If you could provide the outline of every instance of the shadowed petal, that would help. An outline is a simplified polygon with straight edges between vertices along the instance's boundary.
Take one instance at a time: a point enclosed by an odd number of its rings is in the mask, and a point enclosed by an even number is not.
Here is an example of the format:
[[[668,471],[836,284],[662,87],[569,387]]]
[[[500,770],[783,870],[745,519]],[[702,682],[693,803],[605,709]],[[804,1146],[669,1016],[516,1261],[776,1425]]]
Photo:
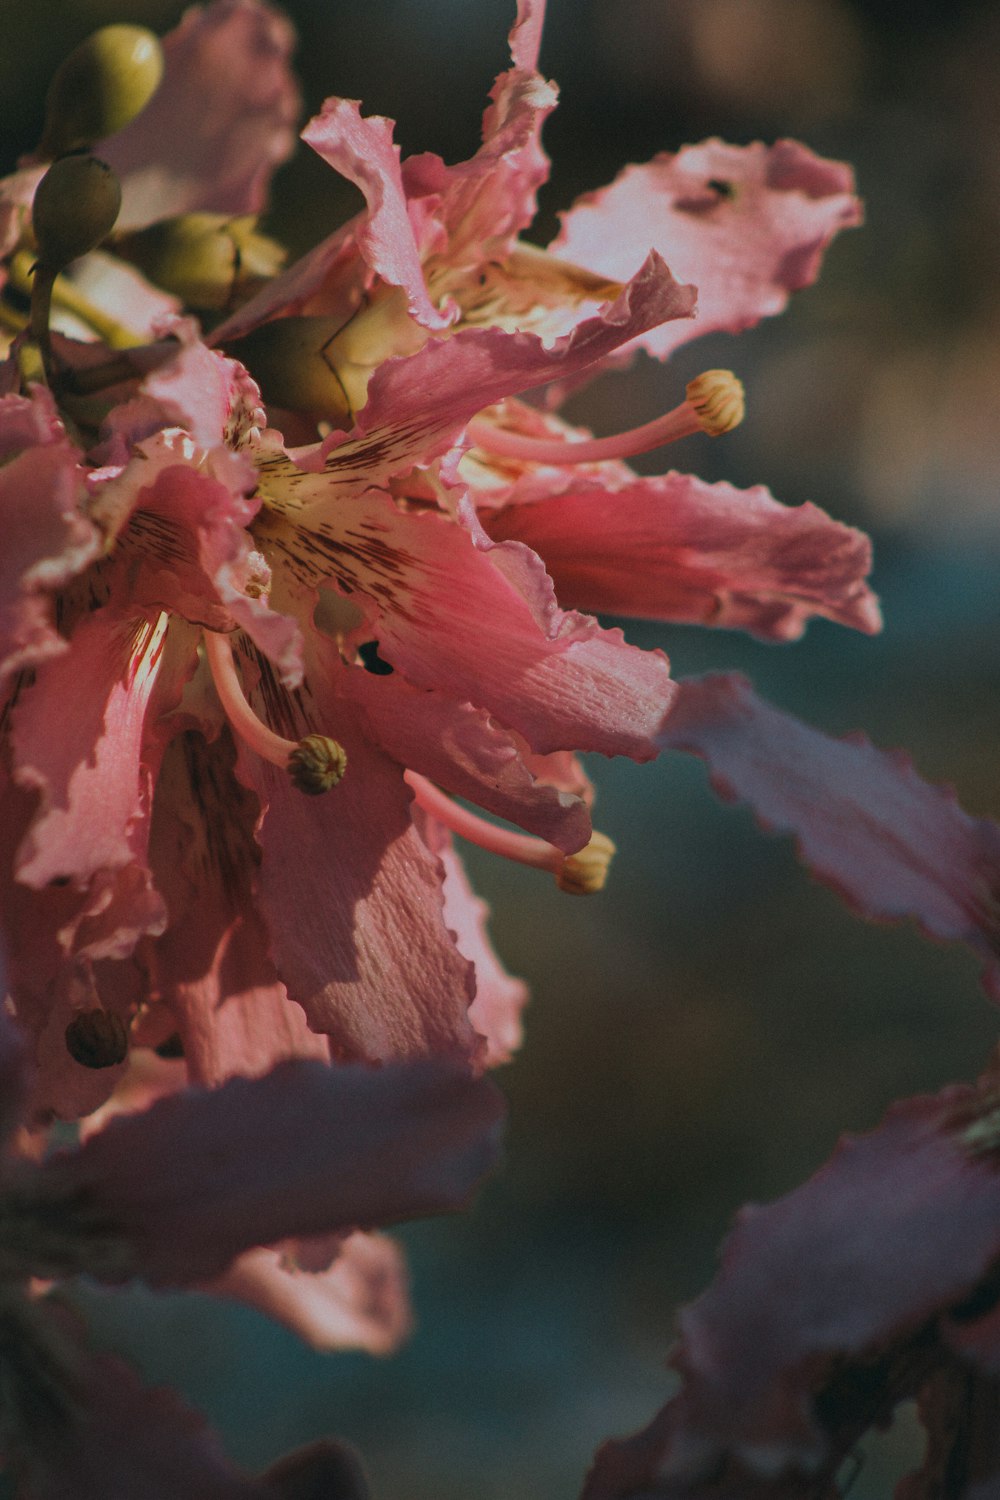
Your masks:
[[[49,1158],[36,1179],[47,1198],[80,1205],[93,1222],[125,1247],[129,1269],[157,1285],[189,1285],[218,1276],[241,1251],[299,1236],[311,1236],[461,1208],[495,1160],[502,1099],[491,1083],[450,1062],[435,1060],[371,1070],[359,1066],[332,1068],[317,1062],[283,1062],[264,1079],[232,1079],[211,1092],[194,1089],[159,1101],[143,1114],[115,1118],[78,1151]],[[121,1280],[121,1261],[110,1269],[98,1259],[94,1273]]]
[[[801,858],[819,878],[834,886],[864,917],[890,919],[912,916],[932,938],[966,941],[988,964],[983,980],[991,996],[1000,999],[1000,972],[997,967],[1000,878],[1000,829],[994,823],[968,817],[949,790],[921,781],[905,754],[881,752],[861,736],[834,740],[756,697],[746,680],[734,674],[683,682],[661,737],[662,746],[690,751],[707,760],[716,789],[727,799],[747,801],[765,826],[795,834]]]
[[[113,1355],[83,1356],[81,1351],[74,1391],[61,1413],[40,1413],[23,1446],[16,1436],[12,1448],[12,1469],[19,1482],[17,1500],[138,1500],[258,1500],[276,1500],[275,1490],[243,1473],[227,1458],[216,1435],[202,1417],[170,1389],[144,1387],[135,1372]]]
[[[808,1182],[771,1205],[744,1207],[723,1250],[722,1267],[710,1288],[680,1315],[680,1341],[669,1361],[682,1373],[683,1387],[643,1434],[604,1445],[584,1492],[584,1500],[608,1500],[645,1491],[668,1500],[839,1494],[832,1481],[843,1459],[872,1425],[888,1425],[894,1406],[940,1378],[967,1384],[945,1341],[951,1311],[973,1320],[977,1292],[1000,1252],[1000,1177],[997,1173],[997,1080],[989,1075],[978,1084],[895,1104],[872,1134],[843,1138],[828,1163]],[[990,1430],[996,1431],[996,1388],[982,1382],[991,1404]],[[908,1496],[967,1492],[909,1489]]]

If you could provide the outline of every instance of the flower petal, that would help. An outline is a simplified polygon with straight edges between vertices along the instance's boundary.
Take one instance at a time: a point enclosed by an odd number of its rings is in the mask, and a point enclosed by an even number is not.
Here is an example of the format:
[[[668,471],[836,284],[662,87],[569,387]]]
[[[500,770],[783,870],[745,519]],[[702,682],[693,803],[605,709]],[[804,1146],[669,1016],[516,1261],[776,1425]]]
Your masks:
[[[22,696],[13,713],[14,779],[19,786],[41,791],[41,807],[17,855],[17,879],[36,889],[71,879],[83,886],[97,872],[129,865],[137,855],[137,832],[148,820],[148,777],[143,765],[147,709],[156,687],[167,619],[123,619],[104,611],[83,619],[65,652],[40,666],[34,685]]]
[[[114,539],[112,586],[116,598],[146,609],[167,609],[193,623],[224,631],[238,623],[276,663],[283,680],[294,686],[302,677],[302,643],[297,622],[269,606],[254,575],[264,565],[247,528],[260,503],[247,497],[255,483],[255,471],[246,459],[219,446],[205,453],[182,431],[160,432],[138,446],[137,453],[122,472],[95,490],[93,512]]]
[[[443,918],[440,867],[411,824],[409,791],[400,768],[371,743],[331,689],[336,651],[332,644],[310,641],[307,679],[312,697],[284,695],[262,660],[260,684],[249,692],[259,711],[294,741],[313,731],[334,735],[347,752],[347,770],[341,783],[323,797],[307,798],[293,786],[288,774],[241,747],[237,768],[239,779],[257,793],[264,813],[258,837],[263,856],[257,887],[258,906],[269,928],[274,962],[292,1000],[302,1005],[313,1029],[330,1037],[334,1056],[374,1060],[432,1054],[472,1055],[477,1044],[467,1016],[473,985],[471,966],[458,955]],[[253,664],[244,663],[245,681]]]
[[[779,504],[762,485],[744,491],[673,472],[661,477],[623,479],[594,473],[547,485],[547,497],[538,503],[518,504],[520,486],[513,487],[512,504],[483,516],[483,523],[494,540],[521,540],[540,554],[562,602],[590,610],[747,630],[766,639],[789,640],[800,637],[810,616],[823,616],[872,634],[882,624],[876,601],[865,581],[871,566],[871,546],[865,534],[836,522],[810,502],[791,509]]]
[[[411,201],[425,200],[428,219],[440,225],[447,248],[441,254],[441,273],[445,284],[456,275],[475,275],[486,262],[505,260],[518,233],[530,224],[536,213],[538,188],[548,179],[549,160],[540,143],[542,125],[557,103],[558,90],[536,72],[544,8],[537,0],[520,0],[516,22],[509,37],[513,67],[496,78],[483,119],[482,146],[470,160],[450,167],[430,152],[406,160],[402,178]]]
[[[472,889],[461,860],[448,833],[430,818],[426,818],[428,842],[441,859],[445,872],[444,892],[446,921],[454,933],[460,952],[474,963],[476,975],[476,998],[469,1012],[470,1022],[487,1043],[485,1062],[489,1068],[509,1062],[524,1040],[521,1014],[529,998],[528,986],[523,981],[507,973],[491,944],[487,929],[490,908]]]
[[[203,210],[236,215],[261,211],[272,172],[290,153],[294,143],[293,127],[299,108],[298,91],[287,63],[295,36],[289,23],[276,11],[254,0],[215,0],[210,6],[190,10],[164,41],[165,73],[157,93],[132,123],[97,147],[97,154],[112,167],[123,183],[123,203],[117,229],[137,228],[163,218]]]
[[[536,554],[518,542],[492,543],[466,501],[459,506],[460,525],[434,512],[421,515],[401,511],[387,495],[377,492],[312,508],[303,522],[276,521],[269,531],[302,585],[328,581],[368,610],[365,630],[377,637],[382,655],[412,683],[470,701],[524,736],[532,750],[543,753],[570,748],[649,759],[656,753],[652,740],[674,693],[667,661],[661,652],[645,652],[626,644],[620,630],[603,630],[592,617],[559,611],[551,581]]]
[[[369,487],[446,452],[474,414],[505,397],[574,374],[606,358],[642,332],[670,320],[691,316],[695,290],[677,283],[661,259],[653,254],[610,306],[579,323],[573,331],[549,345],[532,333],[508,333],[492,328],[466,328],[445,339],[432,339],[413,356],[383,361],[369,382],[367,402],[350,436],[338,431],[312,449],[295,451],[295,464],[280,456],[261,464],[261,487],[264,495],[287,509],[299,510],[318,499]]]
[[[727,799],[748,801],[765,827],[794,833],[802,859],[819,878],[834,886],[863,916],[885,919],[913,917],[930,937],[967,942],[988,964],[983,980],[992,997],[1000,999],[1000,969],[996,963],[1000,938],[1000,826],[967,816],[950,791],[921,781],[905,754],[881,752],[862,736],[833,740],[756,697],[745,679],[735,675],[683,681],[660,740],[663,746],[698,754],[709,763],[715,788]]]
[[[252,892],[260,855],[252,837],[260,812],[255,798],[234,779],[233,752],[226,736],[208,745],[199,733],[188,732],[176,737],[168,747],[157,783],[150,840],[150,863],[170,914],[167,929],[154,945],[156,986],[177,1023],[190,1081],[213,1086],[233,1075],[258,1076],[290,1057],[329,1058],[328,1041],[309,1030],[302,1010],[289,1001],[268,953],[268,938]]]
[[[67,1391],[41,1388],[32,1396],[29,1381],[43,1379],[43,1371],[31,1372],[28,1351],[21,1347],[18,1374],[27,1389],[19,1393],[20,1402],[30,1413],[30,1420],[14,1424],[13,1436],[6,1434],[13,1471],[19,1481],[18,1495],[33,1500],[107,1500],[111,1495],[124,1500],[221,1500],[276,1500],[276,1491],[240,1471],[223,1452],[220,1441],[202,1417],[169,1388],[145,1388],[133,1370],[114,1356],[73,1351],[66,1374],[73,1384]],[[50,1335],[40,1353],[63,1347]],[[45,1303],[35,1313],[39,1320],[46,1314]],[[54,1325],[69,1320],[49,1316]],[[55,1371],[45,1370],[51,1381]]]
[[[267,1249],[250,1250],[239,1256],[224,1273],[202,1289],[213,1294],[245,1302],[289,1328],[317,1350],[360,1349],[372,1355],[387,1355],[396,1351],[412,1331],[412,1316],[408,1293],[405,1261],[400,1247],[385,1235],[353,1233],[345,1239],[331,1267],[316,1273],[289,1267],[281,1252]]]
[[[81,1205],[86,1224],[97,1225],[98,1245],[109,1236],[125,1246],[130,1269],[155,1285],[188,1285],[216,1277],[243,1251],[296,1236],[310,1236],[461,1208],[495,1160],[502,1099],[488,1079],[475,1079],[460,1065],[437,1059],[373,1070],[358,1066],[331,1068],[318,1062],[286,1061],[262,1079],[232,1079],[213,1091],[191,1089],[158,1102],[142,1115],[118,1116],[76,1151],[53,1156],[38,1171],[39,1190],[47,1199]],[[94,1272],[112,1280],[121,1278],[121,1259],[109,1269],[98,1254]]]
[[[628,166],[608,188],[581,198],[565,216],[552,251],[608,276],[625,281],[653,245],[678,277],[697,284],[697,321],[671,324],[643,335],[636,344],[661,357],[689,340],[721,329],[734,333],[784,309],[790,293],[815,281],[825,249],[839,229],[859,224],[861,213],[849,167],[820,158],[794,141],[734,147],[714,139],[673,154],[661,153],[645,166]]]
[[[539,776],[528,765],[520,738],[503,729],[484,711],[437,690],[412,688],[398,672],[382,677],[344,667],[338,671],[337,690],[362,708],[376,744],[403,766],[424,775],[444,789],[522,827],[571,854],[588,843],[592,831],[586,807],[576,787],[564,790]]]
[[[81,510],[85,497],[79,455],[68,440],[49,393],[36,386],[30,396],[8,395],[0,397],[0,521],[4,537],[0,570],[0,681],[22,668],[33,667],[65,650],[65,642],[53,626],[51,593],[82,571],[100,551],[100,538]]]
[[[426,328],[442,329],[452,320],[448,312],[440,312],[430,300],[423,274],[420,254],[408,215],[399,162],[400,150],[392,142],[393,123],[381,116],[362,117],[357,101],[334,98],[326,100],[320,114],[306,125],[301,137],[333,168],[363,191],[368,204],[368,214],[359,221],[355,234],[356,248],[368,267],[390,285],[404,288],[411,315]]]
[[[600,1451],[584,1500],[602,1500],[650,1488],[666,1496],[787,1494],[777,1479],[795,1468],[811,1475],[809,1494],[828,1493],[822,1485],[869,1427],[889,1421],[894,1404],[915,1394],[931,1372],[951,1359],[941,1335],[949,1310],[966,1304],[1000,1255],[1000,1178],[996,1171],[996,1079],[986,1077],[980,1084],[896,1103],[871,1135],[843,1138],[829,1162],[808,1182],[771,1205],[744,1207],[724,1247],[721,1269],[711,1287],[680,1315],[680,1342],[670,1358],[683,1377],[683,1388],[643,1434]],[[709,1484],[725,1471],[733,1486]]]

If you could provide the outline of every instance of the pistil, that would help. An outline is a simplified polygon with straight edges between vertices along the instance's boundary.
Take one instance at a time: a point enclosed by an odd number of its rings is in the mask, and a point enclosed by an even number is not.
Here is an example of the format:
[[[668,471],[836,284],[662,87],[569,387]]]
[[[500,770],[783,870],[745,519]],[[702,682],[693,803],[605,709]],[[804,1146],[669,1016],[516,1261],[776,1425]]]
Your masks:
[[[560,889],[571,894],[593,894],[603,888],[615,849],[614,843],[604,834],[595,832],[585,848],[569,856],[540,837],[518,833],[489,822],[457,803],[419,773],[407,769],[404,775],[418,805],[452,832],[490,852],[527,866],[553,873]]]
[[[653,421],[614,436],[587,440],[542,439],[518,434],[479,417],[468,423],[467,434],[474,446],[499,456],[547,464],[587,463],[626,458],[660,447],[700,431],[714,437],[734,429],[742,421],[745,409],[744,388],[731,371],[710,369],[686,385],[686,400],[672,411]]]
[[[343,747],[331,737],[315,733],[295,742],[277,734],[258,717],[245,697],[228,637],[220,633],[206,630],[203,635],[205,653],[221,705],[233,730],[259,756],[286,771],[297,789],[309,795],[321,795],[338,784],[346,771],[347,757]]]

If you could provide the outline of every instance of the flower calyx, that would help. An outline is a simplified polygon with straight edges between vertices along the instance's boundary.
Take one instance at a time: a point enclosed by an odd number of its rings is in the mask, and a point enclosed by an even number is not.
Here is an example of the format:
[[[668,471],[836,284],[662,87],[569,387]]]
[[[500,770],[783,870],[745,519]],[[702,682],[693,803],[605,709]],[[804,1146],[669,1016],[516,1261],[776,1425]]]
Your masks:
[[[251,297],[282,268],[287,252],[277,241],[258,231],[256,215],[229,217],[220,213],[194,212],[163,220],[115,239],[114,252],[140,269],[153,283],[180,298],[188,307],[203,312],[228,312]]]

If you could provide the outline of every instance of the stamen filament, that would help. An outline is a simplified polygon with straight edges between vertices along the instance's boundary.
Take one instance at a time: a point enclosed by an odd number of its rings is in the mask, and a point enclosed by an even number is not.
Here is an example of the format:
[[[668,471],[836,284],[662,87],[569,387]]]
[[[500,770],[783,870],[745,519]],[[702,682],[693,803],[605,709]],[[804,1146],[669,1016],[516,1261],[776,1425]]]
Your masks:
[[[278,735],[260,720],[245,697],[236,667],[231,643],[226,635],[206,629],[203,633],[204,649],[220,702],[233,729],[260,757],[283,769],[287,767],[290,755],[297,749],[297,743]]]
[[[262,758],[286,771],[297,789],[308,795],[319,795],[333,788],[343,777],[347,764],[346,752],[336,740],[321,734],[311,734],[296,742],[279,735],[260,720],[246,699],[236,667],[231,643],[227,636],[217,632],[205,630],[203,634],[205,653],[222,707],[233,730]]]
[[[743,386],[730,371],[708,371],[688,384],[686,401],[660,418],[620,434],[603,438],[577,441],[569,439],[542,439],[515,433],[477,416],[468,424],[467,435],[475,446],[495,455],[547,464],[588,463],[634,456],[701,431],[713,436],[729,431],[741,422],[744,414]]]
[[[514,832],[489,822],[459,804],[422,775],[409,769],[404,772],[404,778],[412,790],[417,804],[455,833],[487,851],[531,867],[557,874],[565,857],[562,851],[542,839],[532,835]]]
[[[615,846],[606,835],[595,831],[589,843],[575,854],[567,855],[541,838],[509,830],[488,822],[460,805],[420,774],[408,769],[403,773],[418,805],[454,833],[486,850],[530,867],[547,871],[554,875],[559,889],[569,894],[582,895],[593,894],[603,889]]]

